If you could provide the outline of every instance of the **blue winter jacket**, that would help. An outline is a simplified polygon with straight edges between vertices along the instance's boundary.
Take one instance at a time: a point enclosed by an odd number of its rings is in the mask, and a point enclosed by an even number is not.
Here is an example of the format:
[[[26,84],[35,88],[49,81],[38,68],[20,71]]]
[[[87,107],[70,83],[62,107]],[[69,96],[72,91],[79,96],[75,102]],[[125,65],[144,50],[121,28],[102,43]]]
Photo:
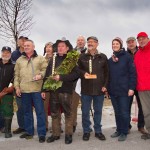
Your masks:
[[[122,49],[122,50],[118,52],[114,52],[114,55],[118,58],[118,62],[114,62],[111,57],[108,62],[109,64],[109,78],[108,91],[110,95],[115,96],[128,96],[128,93],[129,89],[134,90],[136,86],[136,72],[132,57],[131,57],[129,53],[124,50],[126,49]]]

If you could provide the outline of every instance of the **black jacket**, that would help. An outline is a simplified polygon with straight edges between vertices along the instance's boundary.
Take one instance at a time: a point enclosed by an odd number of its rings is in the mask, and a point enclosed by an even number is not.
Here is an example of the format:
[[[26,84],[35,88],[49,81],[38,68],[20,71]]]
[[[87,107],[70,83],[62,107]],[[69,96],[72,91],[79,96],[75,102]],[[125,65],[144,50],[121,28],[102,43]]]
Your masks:
[[[106,55],[102,53],[98,53],[93,56],[89,53],[84,53],[86,54],[81,54],[78,62],[81,78],[81,94],[90,95],[101,95],[105,94],[101,91],[102,87],[106,87],[107,89],[108,79],[108,73],[109,75],[108,66],[108,61]],[[92,74],[96,74],[97,75],[97,79],[86,79],[85,80],[84,75],[86,72],[89,73],[89,64],[90,56],[92,59]]]
[[[61,87],[58,89],[57,90],[58,93],[67,93],[72,94],[73,88],[73,81],[79,77],[77,69],[77,67],[73,67],[75,68],[71,71],[72,72],[66,75],[60,75],[60,80],[63,81],[62,87]],[[52,58],[49,62],[48,66],[46,70],[46,73],[44,78],[43,83],[47,80],[45,79],[52,74],[52,68],[53,60]],[[67,56],[66,54],[62,56],[57,55],[56,57],[55,64],[55,68],[57,68],[63,61],[66,57]]]
[[[13,81],[14,75],[14,63],[13,65],[10,59],[9,62],[5,64],[2,63],[2,59],[0,59],[0,93],[6,86],[7,88],[12,81]]]

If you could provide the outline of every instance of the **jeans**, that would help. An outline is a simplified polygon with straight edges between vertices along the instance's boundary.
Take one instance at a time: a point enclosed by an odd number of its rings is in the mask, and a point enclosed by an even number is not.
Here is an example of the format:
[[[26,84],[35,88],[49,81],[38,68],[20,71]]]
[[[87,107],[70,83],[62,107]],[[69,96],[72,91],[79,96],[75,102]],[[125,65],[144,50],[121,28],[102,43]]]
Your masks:
[[[17,113],[16,111],[17,116],[17,120],[19,127],[19,128],[24,129],[24,112],[22,104],[22,98],[21,97],[17,97],[16,95],[16,101],[18,109]]]
[[[45,116],[43,100],[42,101],[41,93],[39,92],[34,92],[32,93],[22,93],[22,102],[24,110],[24,126],[27,133],[31,135],[34,135],[34,126],[33,111],[32,107],[34,104],[37,120],[37,130],[39,138],[41,136],[45,136],[46,134],[46,120]]]
[[[129,111],[130,97],[126,96],[122,97],[118,96],[111,96],[111,99],[115,114],[116,124],[117,128],[117,132],[124,134],[128,135],[126,134],[128,134],[128,130],[130,119]]]
[[[93,100],[94,118],[93,116],[94,123],[94,127],[95,133],[99,133],[103,132],[101,130],[102,125],[101,124],[102,110],[104,98],[104,95],[100,96],[85,95],[83,94],[81,95],[81,99],[82,107],[81,105],[82,113],[82,122],[83,132],[86,133],[90,133],[91,129],[90,127],[91,123],[90,118],[90,112],[92,100]]]
[[[144,124],[145,125],[143,112],[141,103],[138,93],[138,91],[135,91],[135,94],[138,106],[138,122],[137,127],[140,128],[144,128]],[[130,109],[129,111],[131,117],[131,111],[132,104],[133,102],[133,96],[129,97],[131,98],[129,109]],[[129,124],[129,128],[131,129],[132,128],[131,124]],[[131,118],[130,116],[130,121],[131,119]]]

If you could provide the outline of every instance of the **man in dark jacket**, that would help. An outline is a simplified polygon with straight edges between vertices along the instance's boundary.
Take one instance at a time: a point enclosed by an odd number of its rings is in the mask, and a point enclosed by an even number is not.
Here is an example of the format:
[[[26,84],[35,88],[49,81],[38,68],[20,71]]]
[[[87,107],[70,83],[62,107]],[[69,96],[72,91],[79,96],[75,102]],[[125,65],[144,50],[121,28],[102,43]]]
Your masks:
[[[88,48],[87,53],[83,54],[80,55],[79,61],[78,63],[80,71],[81,77],[81,92],[82,112],[82,125],[84,134],[83,135],[83,140],[85,141],[89,140],[91,128],[90,127],[91,124],[89,114],[91,106],[92,101],[93,99],[94,117],[94,123],[95,137],[96,137],[100,140],[105,140],[105,136],[102,133],[101,126],[101,122],[102,110],[104,98],[104,94],[107,90],[108,76],[108,64],[106,55],[102,53],[98,52],[97,48],[98,46],[98,40],[96,37],[90,36],[92,37],[87,38],[87,42]]]
[[[136,98],[138,106],[138,125],[137,123],[138,131],[139,131],[143,134],[147,133],[146,132],[144,128],[145,123],[144,121],[144,117],[141,103],[138,93],[137,89],[136,91],[135,89],[134,94],[132,97],[131,95],[130,108],[130,117],[131,115],[131,108],[133,100],[134,95],[136,96]],[[128,37],[126,42],[127,44],[127,50],[134,60],[134,56],[138,50],[137,43],[135,37]],[[132,127],[130,123],[129,128],[129,133],[130,131],[130,130]]]
[[[17,118],[18,126],[19,126],[15,131],[14,129],[13,134],[19,134],[25,131],[24,128],[24,118],[23,109],[21,97],[17,97],[16,95],[16,101],[18,109],[16,113],[17,114]],[[17,43],[18,47],[15,51],[12,52],[11,59],[13,64],[16,64],[17,59],[20,57],[21,57],[21,56],[24,51],[24,42],[29,38],[22,36],[21,35],[18,39]]]
[[[13,114],[13,91],[14,89],[11,83],[13,81],[14,75],[14,66],[11,61],[11,48],[6,46],[2,48],[2,58],[0,60],[0,113],[3,115],[5,123],[4,122],[5,132],[5,138],[9,138],[12,137],[11,130],[11,126]]]
[[[61,105],[65,115],[65,143],[68,144],[72,143],[72,135],[73,131],[72,120],[72,108],[71,110],[72,104],[72,100],[73,82],[74,79],[78,78],[78,74],[74,71],[73,71],[66,76],[66,75],[57,75],[53,77],[55,80],[59,81],[59,80],[63,81],[62,86],[54,91],[55,90],[50,90],[51,99],[50,102],[50,106],[52,121],[52,134],[47,140],[48,143],[54,142],[56,140],[60,139],[60,133],[61,135],[60,126],[60,118],[59,120],[60,114],[60,105]],[[55,50],[57,50],[58,53],[55,60],[55,63],[53,62],[53,60],[49,62],[49,64],[47,68],[46,73],[44,80],[45,81],[47,77],[51,75],[52,73],[53,63],[54,63],[56,68],[61,65],[65,58],[66,58],[68,51],[69,51],[73,49],[72,46],[69,41],[63,38],[61,40],[57,40],[55,44],[53,45]],[[45,98],[45,94],[43,92],[42,95],[43,99]]]

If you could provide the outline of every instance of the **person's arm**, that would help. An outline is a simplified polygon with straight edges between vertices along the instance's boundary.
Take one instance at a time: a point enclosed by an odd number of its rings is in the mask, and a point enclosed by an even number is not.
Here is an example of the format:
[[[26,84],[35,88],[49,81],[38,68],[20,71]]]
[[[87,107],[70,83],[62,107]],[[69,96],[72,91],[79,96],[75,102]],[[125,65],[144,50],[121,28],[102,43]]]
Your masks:
[[[132,58],[130,57],[132,56],[129,56],[129,60],[128,65],[129,71],[128,69],[129,73],[129,89],[128,96],[132,96],[134,93],[134,91],[136,87],[136,71],[134,63]]]
[[[109,77],[109,73],[108,60],[106,56],[105,57],[104,71],[104,83],[103,87],[105,87],[107,89]]]
[[[17,60],[15,67],[14,72],[15,70],[14,81],[14,86],[16,90],[16,94],[19,98],[21,95],[20,84],[19,80],[20,82],[20,69],[18,61]]]

